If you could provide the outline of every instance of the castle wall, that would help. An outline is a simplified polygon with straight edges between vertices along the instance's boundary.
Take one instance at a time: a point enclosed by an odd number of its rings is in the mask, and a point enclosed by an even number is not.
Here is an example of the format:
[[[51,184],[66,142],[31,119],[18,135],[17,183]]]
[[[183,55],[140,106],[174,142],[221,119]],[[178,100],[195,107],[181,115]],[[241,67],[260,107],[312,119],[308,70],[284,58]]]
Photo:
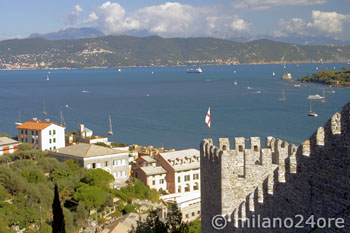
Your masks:
[[[245,138],[234,138],[234,148],[230,148],[229,139],[219,139],[218,146],[214,146],[210,140],[203,140],[201,144],[201,165],[202,199],[201,203],[202,215],[202,232],[318,232],[350,232],[350,102],[343,109],[341,114],[337,113],[322,127],[317,130],[311,137],[298,147],[294,145],[272,137],[267,137],[265,149],[260,147],[260,139],[255,137],[250,138],[250,148],[245,148]],[[257,219],[270,218],[278,218],[282,219],[291,218],[295,224],[300,220],[302,215],[304,219],[301,225],[304,228],[292,229],[283,228],[265,229],[257,227]],[[334,220],[330,228],[312,228],[304,222],[313,214],[315,219],[341,218],[345,220],[344,228],[340,229],[335,228]],[[212,226],[212,218],[217,215],[223,215],[227,220],[227,226],[221,230],[215,230]],[[254,229],[252,226],[253,220],[256,224]],[[251,226],[247,227],[249,222]]]

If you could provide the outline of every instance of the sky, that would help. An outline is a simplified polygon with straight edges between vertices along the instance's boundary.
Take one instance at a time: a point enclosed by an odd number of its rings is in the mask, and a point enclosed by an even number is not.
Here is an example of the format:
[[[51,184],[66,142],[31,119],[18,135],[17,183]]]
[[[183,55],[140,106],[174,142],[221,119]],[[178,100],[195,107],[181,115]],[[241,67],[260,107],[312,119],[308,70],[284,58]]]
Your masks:
[[[329,37],[344,40],[350,40],[350,0],[215,0],[180,0],[171,2],[158,0],[120,0],[114,1],[90,0],[0,0],[0,40],[14,38],[24,38],[33,33],[48,33],[71,27],[94,27],[107,34],[128,34],[128,32],[140,32],[167,37],[192,37],[205,36],[221,38],[250,37],[261,35],[267,35],[276,37],[307,36]]]

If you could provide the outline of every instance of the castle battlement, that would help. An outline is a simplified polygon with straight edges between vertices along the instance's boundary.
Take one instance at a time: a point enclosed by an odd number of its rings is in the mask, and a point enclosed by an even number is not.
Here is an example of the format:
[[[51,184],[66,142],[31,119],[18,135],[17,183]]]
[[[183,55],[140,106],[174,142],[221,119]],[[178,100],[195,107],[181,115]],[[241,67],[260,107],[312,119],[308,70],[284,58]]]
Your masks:
[[[274,197],[278,197],[278,202],[292,200],[297,207],[298,202],[313,196],[312,189],[323,187],[319,182],[325,182],[329,185],[325,180],[329,178],[331,171],[326,167],[330,166],[337,173],[336,165],[342,166],[342,161],[335,156],[329,159],[333,153],[345,154],[348,162],[350,155],[350,128],[350,102],[343,109],[341,114],[335,113],[323,127],[319,127],[313,135],[299,146],[271,136],[266,137],[265,146],[261,147],[261,140],[258,136],[247,139],[243,137],[227,138],[219,138],[216,147],[211,139],[203,139],[200,146],[201,156],[202,207],[202,232],[213,232],[206,229],[206,221],[218,214],[225,216],[232,225],[237,227],[239,222],[252,215],[256,210],[266,206]],[[277,212],[286,211],[279,208],[271,211]],[[323,203],[325,199],[317,200],[318,205]],[[302,203],[299,209],[303,210],[306,204]],[[345,172],[345,176],[350,176],[349,172]],[[308,193],[300,186],[305,186]],[[300,196],[295,196],[296,192]],[[314,181],[317,185],[313,186]],[[346,203],[350,202],[348,198]]]

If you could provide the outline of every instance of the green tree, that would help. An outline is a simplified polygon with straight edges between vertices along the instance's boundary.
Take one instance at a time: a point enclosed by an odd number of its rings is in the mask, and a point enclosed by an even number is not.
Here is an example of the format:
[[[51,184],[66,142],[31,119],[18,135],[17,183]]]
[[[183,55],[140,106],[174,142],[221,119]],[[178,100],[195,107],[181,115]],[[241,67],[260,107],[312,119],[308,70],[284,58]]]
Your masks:
[[[189,228],[189,233],[201,233],[201,221],[199,220],[195,220],[193,221],[188,224]]]
[[[104,190],[108,190],[110,182],[114,181],[114,177],[108,172],[102,169],[98,168],[99,169],[92,169],[88,170],[84,177],[82,178],[82,182],[94,186],[96,186]]]
[[[30,143],[26,143],[24,142],[19,146],[19,150],[22,151],[32,150],[32,145]]]
[[[10,134],[3,132],[4,133],[0,133],[0,137],[7,137],[12,139],[12,136]]]
[[[159,218],[156,211],[151,211],[149,215],[147,217],[146,221],[144,222],[139,221],[137,226],[136,229],[133,229],[132,233],[167,233],[189,233],[189,226],[182,222],[182,214],[178,209],[176,206],[169,214],[166,223],[163,223]]]
[[[90,186],[86,184],[82,183],[80,183],[80,184],[73,196],[74,200],[75,200],[84,205],[89,210],[100,207],[105,203],[106,199],[105,195],[104,194],[104,190],[96,186]]]

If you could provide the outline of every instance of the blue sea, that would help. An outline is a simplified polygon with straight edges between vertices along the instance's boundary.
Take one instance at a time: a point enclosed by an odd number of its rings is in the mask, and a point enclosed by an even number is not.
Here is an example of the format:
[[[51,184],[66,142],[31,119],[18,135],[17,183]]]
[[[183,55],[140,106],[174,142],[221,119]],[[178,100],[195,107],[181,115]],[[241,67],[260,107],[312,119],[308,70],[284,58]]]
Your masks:
[[[155,67],[123,68],[123,72],[118,72],[117,68],[98,69],[50,70],[50,81],[45,80],[48,70],[0,71],[0,132],[6,132],[15,136],[17,132],[15,123],[18,119],[18,114],[20,110],[22,122],[35,117],[46,118],[59,123],[61,110],[67,127],[66,132],[77,130],[80,123],[93,130],[95,135],[108,135],[108,115],[111,116],[114,135],[109,137],[111,141],[129,144],[151,145],[177,149],[188,148],[199,148],[200,140],[208,136],[208,128],[204,121],[209,105],[211,109],[211,135],[215,141],[220,137],[260,136],[263,140],[267,136],[273,136],[290,142],[299,144],[310,136],[318,127],[323,125],[336,111],[341,111],[342,106],[350,100],[350,89],[333,89],[317,84],[301,84],[301,87],[294,87],[295,82],[281,80],[283,73],[289,71],[292,75],[294,80],[307,74],[312,74],[323,69],[340,70],[346,63],[314,64],[256,65],[214,66],[202,66],[203,74],[190,74],[185,72],[188,67]],[[323,88],[325,88],[327,102],[313,101],[311,108],[320,115],[315,118],[306,115],[309,110],[308,96],[316,94],[323,95]],[[287,100],[283,102],[278,100],[281,96],[283,88]],[[42,115],[44,101],[45,102],[47,117]],[[239,85],[233,85],[235,80]]]

